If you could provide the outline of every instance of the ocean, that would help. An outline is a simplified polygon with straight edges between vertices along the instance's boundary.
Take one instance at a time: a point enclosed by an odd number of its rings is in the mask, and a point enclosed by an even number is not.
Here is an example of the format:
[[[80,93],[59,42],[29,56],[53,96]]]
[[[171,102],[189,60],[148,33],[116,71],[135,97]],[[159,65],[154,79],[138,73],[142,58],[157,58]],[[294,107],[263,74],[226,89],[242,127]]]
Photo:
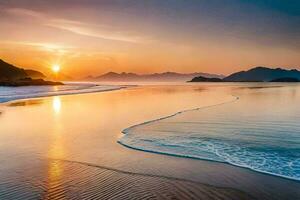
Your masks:
[[[119,143],[131,148],[150,152],[190,158],[209,160],[226,163],[260,172],[300,181],[300,84],[265,84],[245,84],[231,88],[229,92],[232,96],[232,100],[227,100],[214,106],[204,107],[181,111],[171,115],[139,124],[128,128],[123,131],[124,135],[119,139]]]
[[[75,94],[80,93],[90,93],[95,92],[113,90],[122,88],[120,86],[106,85],[99,85],[94,83],[90,83],[86,82],[87,83],[73,82],[68,82],[64,84],[66,85],[50,86],[34,86],[12,87],[1,87],[0,85],[0,103],[6,102],[19,99],[24,99],[42,97],[61,95]]]

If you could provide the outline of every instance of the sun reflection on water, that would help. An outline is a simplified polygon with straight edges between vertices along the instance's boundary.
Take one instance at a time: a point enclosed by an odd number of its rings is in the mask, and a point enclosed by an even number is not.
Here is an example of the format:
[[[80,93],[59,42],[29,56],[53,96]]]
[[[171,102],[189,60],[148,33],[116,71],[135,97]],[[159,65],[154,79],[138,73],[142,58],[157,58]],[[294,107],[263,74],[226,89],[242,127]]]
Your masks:
[[[54,113],[57,114],[59,114],[61,109],[61,101],[60,97],[56,96],[53,98],[53,100],[52,105]]]
[[[48,152],[49,161],[47,179],[46,189],[44,199],[52,199],[56,198],[55,194],[60,193],[61,199],[66,199],[65,194],[65,188],[62,186],[58,188],[56,187],[63,184],[64,178],[64,166],[63,162],[58,159],[64,159],[65,153],[65,149],[63,129],[63,124],[59,118],[55,116],[54,118],[54,122],[52,125],[53,131],[51,135]],[[55,96],[52,100],[52,108],[55,115],[60,114],[61,110],[61,97]]]

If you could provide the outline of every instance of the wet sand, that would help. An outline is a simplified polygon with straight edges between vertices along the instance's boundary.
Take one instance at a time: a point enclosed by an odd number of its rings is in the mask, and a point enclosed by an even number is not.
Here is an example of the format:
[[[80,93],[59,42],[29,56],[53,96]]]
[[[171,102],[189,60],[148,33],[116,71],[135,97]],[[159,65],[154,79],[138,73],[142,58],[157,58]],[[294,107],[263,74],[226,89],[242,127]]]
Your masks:
[[[249,170],[221,163],[175,157],[144,152],[127,148],[117,143],[118,138],[122,135],[121,131],[130,126],[171,114],[181,110],[213,105],[232,99],[230,86],[224,87],[217,84],[217,86],[146,86],[109,92],[52,97],[30,100],[21,100],[0,105],[0,164],[0,199],[152,199],[294,199],[298,199],[300,195],[300,183],[286,179],[259,173]]]

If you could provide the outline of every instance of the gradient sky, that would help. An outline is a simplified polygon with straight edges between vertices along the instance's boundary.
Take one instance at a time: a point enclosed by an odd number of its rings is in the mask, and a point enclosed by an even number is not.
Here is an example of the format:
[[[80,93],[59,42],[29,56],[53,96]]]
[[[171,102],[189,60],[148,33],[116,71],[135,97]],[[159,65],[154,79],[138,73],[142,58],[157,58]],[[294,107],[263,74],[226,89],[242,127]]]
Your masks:
[[[45,72],[55,64],[60,64],[65,73],[75,77],[83,77],[90,74],[101,74],[109,71],[145,73],[169,71],[186,72],[206,72],[222,74],[229,74],[235,71],[247,69],[256,66],[295,68],[300,69],[300,0],[294,0],[131,0],[5,0],[0,0],[0,58],[19,66],[40,70]]]

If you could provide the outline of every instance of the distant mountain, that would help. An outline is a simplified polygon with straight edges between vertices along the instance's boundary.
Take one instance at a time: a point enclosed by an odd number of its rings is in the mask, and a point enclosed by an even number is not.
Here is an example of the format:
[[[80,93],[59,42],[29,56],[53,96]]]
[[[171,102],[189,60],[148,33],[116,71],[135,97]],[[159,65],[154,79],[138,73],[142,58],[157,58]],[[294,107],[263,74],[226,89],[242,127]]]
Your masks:
[[[38,79],[46,78],[46,76],[42,73],[38,71],[29,69],[25,69],[17,67],[6,62],[0,59],[0,80],[14,80],[27,78]]]
[[[42,79],[42,77],[46,77],[40,72],[33,70],[26,70],[12,65],[0,59],[0,86],[19,86],[40,85],[62,85],[63,83],[58,82],[46,81]]]
[[[271,82],[300,82],[300,79],[295,78],[291,78],[288,77],[284,78],[280,78],[269,81]]]
[[[265,67],[256,67],[247,71],[243,71],[235,73],[223,79],[224,81],[231,82],[268,82],[276,79],[285,78],[291,78],[300,79],[300,71],[294,69],[292,70],[287,70],[279,68],[273,69]]]
[[[111,82],[109,81],[120,82],[136,82],[140,81],[149,82],[166,82],[187,81],[197,76],[201,76],[211,78],[222,78],[225,76],[212,74],[204,73],[194,73],[184,74],[173,72],[156,73],[152,74],[143,74],[143,75],[132,73],[124,73],[126,72],[121,73],[109,72],[107,73],[97,77],[92,77],[90,76],[86,79],[97,81],[106,81]]]
[[[278,68],[274,69],[265,67],[256,67],[246,71],[242,71],[234,73],[222,79],[218,78],[208,78],[200,76],[194,78],[190,81],[188,82],[299,82],[300,80],[300,71],[296,70],[297,69],[289,70]]]
[[[25,70],[14,66],[8,63],[7,63],[0,59],[0,80],[15,80],[25,78],[29,77]]]
[[[30,77],[34,79],[42,79],[47,77],[42,73],[38,71],[35,70],[25,69],[26,74]]]

